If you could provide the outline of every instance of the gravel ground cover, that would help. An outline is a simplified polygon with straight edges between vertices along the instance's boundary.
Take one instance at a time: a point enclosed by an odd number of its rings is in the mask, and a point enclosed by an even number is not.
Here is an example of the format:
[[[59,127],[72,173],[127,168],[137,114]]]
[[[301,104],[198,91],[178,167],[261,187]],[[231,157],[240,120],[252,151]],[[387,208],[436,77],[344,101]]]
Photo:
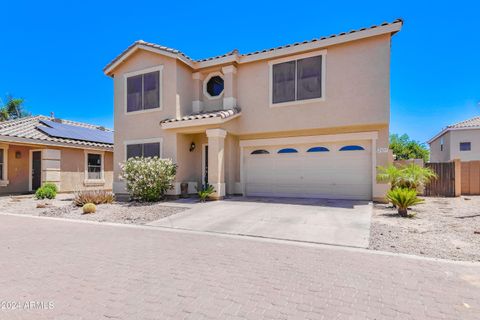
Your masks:
[[[372,219],[370,243],[370,249],[456,260],[473,261],[480,261],[480,196],[463,197],[463,196],[458,198],[425,198],[425,203],[414,206],[410,212],[415,213],[414,218],[402,218],[396,214],[396,209],[384,204],[375,204]]]
[[[108,204],[97,205],[97,209],[96,213],[90,214],[83,214],[81,208],[77,207],[72,204],[73,196],[69,194],[59,194],[55,200],[37,200],[32,196],[0,197],[0,211],[10,213],[35,215],[39,216],[56,217],[104,222],[110,222],[132,224],[145,224],[177,213],[186,210],[186,207],[176,206],[170,206],[163,202],[153,203],[119,202]]]

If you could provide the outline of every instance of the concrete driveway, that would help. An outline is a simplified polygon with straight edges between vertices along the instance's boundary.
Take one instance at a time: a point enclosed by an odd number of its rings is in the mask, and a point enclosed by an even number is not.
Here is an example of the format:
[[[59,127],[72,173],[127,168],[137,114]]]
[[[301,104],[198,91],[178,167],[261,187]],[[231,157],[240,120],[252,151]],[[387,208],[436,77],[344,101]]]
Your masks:
[[[366,201],[308,199],[252,198],[234,197],[226,200],[203,203],[196,203],[188,210],[151,223],[149,225],[181,229],[261,237],[358,247],[368,247],[372,204]]]

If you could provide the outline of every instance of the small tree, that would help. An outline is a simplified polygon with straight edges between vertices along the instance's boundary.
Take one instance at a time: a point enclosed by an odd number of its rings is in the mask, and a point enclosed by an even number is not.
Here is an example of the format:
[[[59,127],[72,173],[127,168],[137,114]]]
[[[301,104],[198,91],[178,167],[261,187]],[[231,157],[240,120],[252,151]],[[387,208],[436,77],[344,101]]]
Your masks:
[[[157,157],[150,158],[137,157],[128,159],[125,163],[121,164],[122,172],[121,177],[126,180],[127,189],[134,200],[145,201],[157,201],[163,198],[166,192],[173,188],[173,182],[175,178],[177,166],[169,159],[161,159]]]
[[[24,103],[24,99],[20,98],[15,98],[11,95],[7,95],[4,103],[0,108],[0,121],[5,121],[25,117],[31,114],[25,110]]]
[[[396,159],[400,160],[417,159],[423,159],[426,163],[429,159],[429,151],[425,144],[414,140],[411,140],[407,134],[404,134],[400,136],[397,134],[390,134],[390,143],[389,148],[392,149],[393,153],[396,157]]]
[[[408,164],[410,165],[397,167],[393,165],[389,165],[388,167],[383,167],[379,166],[378,169],[377,179],[382,182],[386,182],[390,183],[392,190],[398,187],[412,189],[416,190],[418,187],[422,187],[432,180],[436,178],[436,175],[432,169],[424,167],[419,166],[415,164]]]

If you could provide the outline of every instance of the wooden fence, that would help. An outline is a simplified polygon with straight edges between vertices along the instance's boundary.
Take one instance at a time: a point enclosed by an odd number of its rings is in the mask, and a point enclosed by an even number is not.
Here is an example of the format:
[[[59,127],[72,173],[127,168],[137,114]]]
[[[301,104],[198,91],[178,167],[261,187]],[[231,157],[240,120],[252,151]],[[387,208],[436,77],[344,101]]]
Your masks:
[[[461,191],[460,183],[461,173],[461,166],[460,161],[456,161],[452,162],[440,163],[426,163],[425,166],[433,170],[437,174],[437,179],[433,179],[430,183],[425,186],[424,194],[427,196],[437,196],[452,197],[459,196]]]
[[[461,194],[468,195],[480,195],[480,161],[466,161],[461,163]]]

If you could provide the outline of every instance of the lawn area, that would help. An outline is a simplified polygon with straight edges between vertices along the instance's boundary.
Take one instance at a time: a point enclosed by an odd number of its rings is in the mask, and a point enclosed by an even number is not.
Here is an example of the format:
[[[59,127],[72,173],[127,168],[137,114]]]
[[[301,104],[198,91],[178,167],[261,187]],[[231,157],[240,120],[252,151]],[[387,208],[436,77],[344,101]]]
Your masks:
[[[77,207],[72,204],[73,194],[58,194],[56,199],[50,200],[37,200],[32,196],[28,195],[24,196],[4,197],[0,197],[0,211],[8,213],[25,214],[40,216],[55,217],[103,222],[110,222],[132,224],[145,224],[177,213],[186,210],[184,207],[168,205],[162,202],[149,203],[127,202],[115,202],[111,204],[105,204],[97,205],[97,209],[96,213],[90,214],[82,214],[82,207]],[[37,208],[38,204],[45,205],[45,207]]]
[[[457,198],[438,198],[428,197],[424,198],[425,202],[412,208],[411,213],[415,213],[414,218],[402,218],[396,214],[396,210],[389,205],[381,204],[375,204],[372,219],[370,245],[370,249],[448,259],[470,261],[480,261],[480,196],[464,196]]]

